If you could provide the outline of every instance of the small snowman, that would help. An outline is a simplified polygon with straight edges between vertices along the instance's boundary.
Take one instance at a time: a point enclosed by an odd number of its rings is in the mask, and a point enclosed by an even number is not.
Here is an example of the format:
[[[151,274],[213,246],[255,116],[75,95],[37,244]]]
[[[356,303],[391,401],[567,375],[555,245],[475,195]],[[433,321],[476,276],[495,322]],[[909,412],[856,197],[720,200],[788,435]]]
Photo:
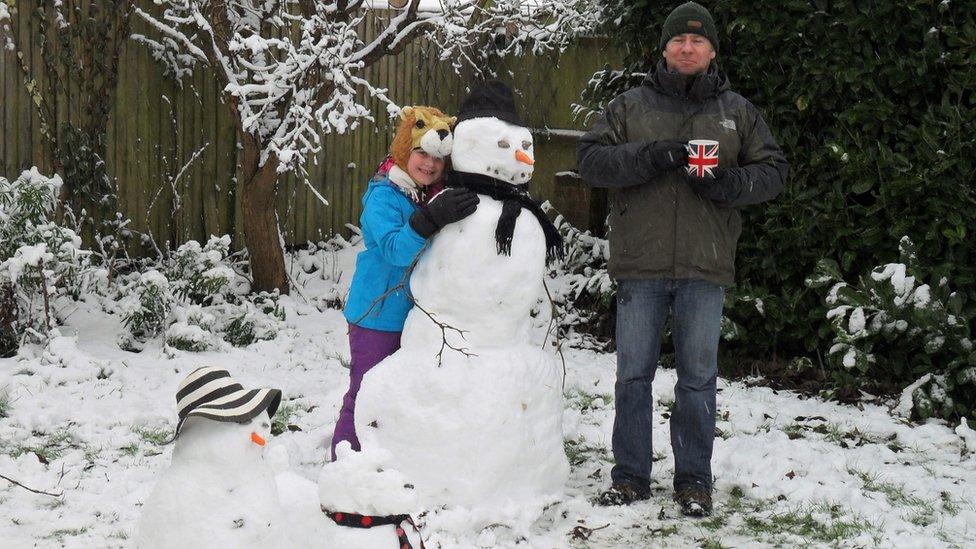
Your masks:
[[[559,233],[527,191],[534,164],[532,135],[516,114],[513,94],[505,83],[490,81],[475,87],[463,102],[457,117],[448,186],[465,187],[479,194],[480,201],[475,214],[445,227],[433,238],[410,277],[410,289],[416,305],[409,314],[401,338],[402,348],[366,374],[357,402],[356,427],[364,451],[384,448],[392,458],[388,465],[403,474],[417,489],[421,502],[430,508],[449,503],[469,508],[505,506],[513,502],[543,502],[561,495],[569,468],[563,449],[561,373],[552,350],[531,338],[532,311],[544,294],[545,263],[563,253]]]
[[[189,374],[180,385],[176,396],[179,420],[173,440],[175,444],[170,467],[163,473],[145,504],[137,527],[136,546],[142,549],[169,548],[179,547],[183,549],[224,547],[245,548],[262,548],[274,546],[293,546],[279,498],[274,473],[262,458],[262,449],[270,435],[271,418],[281,402],[281,391],[276,389],[246,389],[232,378],[228,370],[212,367],[201,367]]]

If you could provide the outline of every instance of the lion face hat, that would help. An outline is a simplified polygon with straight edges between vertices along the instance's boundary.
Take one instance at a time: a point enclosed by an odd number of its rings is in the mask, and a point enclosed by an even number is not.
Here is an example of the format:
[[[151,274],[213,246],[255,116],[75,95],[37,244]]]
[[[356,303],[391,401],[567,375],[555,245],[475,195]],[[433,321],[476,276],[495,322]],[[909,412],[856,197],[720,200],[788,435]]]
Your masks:
[[[413,149],[420,148],[433,156],[441,158],[448,156],[451,152],[453,143],[453,138],[451,130],[456,118],[448,116],[436,108],[424,106],[406,106],[400,112],[401,121],[391,145],[390,153],[399,168],[406,171],[408,159]]]

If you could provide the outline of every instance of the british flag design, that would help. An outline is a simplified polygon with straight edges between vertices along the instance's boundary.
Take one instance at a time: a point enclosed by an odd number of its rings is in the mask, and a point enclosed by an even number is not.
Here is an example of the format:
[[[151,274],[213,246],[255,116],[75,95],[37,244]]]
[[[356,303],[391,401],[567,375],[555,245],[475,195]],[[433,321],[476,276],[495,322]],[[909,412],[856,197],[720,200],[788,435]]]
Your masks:
[[[704,177],[706,173],[710,176],[714,177],[713,168],[718,167],[718,151],[719,147],[718,143],[709,144],[693,143],[689,143],[688,167],[687,168],[689,174],[700,178]]]

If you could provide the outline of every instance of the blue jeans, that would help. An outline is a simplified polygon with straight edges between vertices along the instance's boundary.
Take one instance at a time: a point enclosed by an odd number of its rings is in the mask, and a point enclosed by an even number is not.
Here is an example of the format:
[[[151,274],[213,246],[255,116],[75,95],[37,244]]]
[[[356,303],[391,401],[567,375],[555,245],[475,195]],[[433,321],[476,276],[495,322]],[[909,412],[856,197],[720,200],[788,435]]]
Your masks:
[[[717,355],[724,295],[724,287],[701,280],[691,279],[648,279],[644,280],[620,280],[618,284],[616,337],[617,351],[616,412],[612,438],[612,448],[616,463],[611,474],[613,482],[631,485],[643,494],[649,493],[652,458],[652,384],[659,358],[662,338],[668,313],[672,312],[672,332],[676,355],[677,381],[675,388],[675,403],[670,419],[671,442],[675,461],[674,490],[700,486],[709,492],[712,486],[711,461],[715,426]]]

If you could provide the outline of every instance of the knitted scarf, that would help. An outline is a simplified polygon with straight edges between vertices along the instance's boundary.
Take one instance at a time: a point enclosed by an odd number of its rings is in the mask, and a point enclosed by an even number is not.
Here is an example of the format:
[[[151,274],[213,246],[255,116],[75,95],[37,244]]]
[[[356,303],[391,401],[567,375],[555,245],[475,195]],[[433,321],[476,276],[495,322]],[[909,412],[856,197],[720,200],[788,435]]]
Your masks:
[[[529,210],[535,217],[541,226],[545,235],[547,264],[562,258],[564,254],[562,237],[541,207],[528,193],[528,184],[515,185],[485,175],[466,172],[450,171],[447,176],[447,187],[464,187],[478,194],[486,195],[503,203],[502,212],[497,225],[495,235],[497,251],[501,255],[510,255],[515,225],[522,208]]]

